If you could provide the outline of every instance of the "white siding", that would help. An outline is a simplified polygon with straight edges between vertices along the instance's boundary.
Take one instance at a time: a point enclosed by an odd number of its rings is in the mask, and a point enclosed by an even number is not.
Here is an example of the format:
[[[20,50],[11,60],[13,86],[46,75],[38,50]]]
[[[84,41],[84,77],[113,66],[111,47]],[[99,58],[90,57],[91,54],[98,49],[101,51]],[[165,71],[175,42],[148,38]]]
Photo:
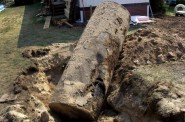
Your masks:
[[[112,1],[116,2],[120,4],[126,4],[141,3],[149,3],[149,0],[83,0],[84,2],[84,7],[89,7],[90,5],[95,6],[96,6],[100,3],[106,1]],[[80,5],[78,6],[83,7],[82,2],[82,0],[79,0]]]

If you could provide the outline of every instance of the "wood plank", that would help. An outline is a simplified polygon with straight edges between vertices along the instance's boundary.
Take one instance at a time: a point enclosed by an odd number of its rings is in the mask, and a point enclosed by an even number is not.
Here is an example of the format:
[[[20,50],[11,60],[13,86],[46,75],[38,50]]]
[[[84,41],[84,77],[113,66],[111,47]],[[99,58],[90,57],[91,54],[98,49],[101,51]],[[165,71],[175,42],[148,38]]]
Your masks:
[[[65,0],[66,2],[66,9],[64,10],[65,14],[65,16],[70,20],[68,21],[72,21],[70,22],[74,21],[76,12],[75,10],[76,4],[77,1],[75,0]]]
[[[73,25],[69,23],[66,21],[61,20],[65,23],[65,24],[72,28],[73,28]]]
[[[46,19],[44,26],[43,30],[44,29],[45,29],[49,28],[51,19],[51,16],[47,16]]]
[[[69,20],[69,18],[70,14],[69,16],[70,12],[68,9],[63,10],[65,11],[65,15]]]

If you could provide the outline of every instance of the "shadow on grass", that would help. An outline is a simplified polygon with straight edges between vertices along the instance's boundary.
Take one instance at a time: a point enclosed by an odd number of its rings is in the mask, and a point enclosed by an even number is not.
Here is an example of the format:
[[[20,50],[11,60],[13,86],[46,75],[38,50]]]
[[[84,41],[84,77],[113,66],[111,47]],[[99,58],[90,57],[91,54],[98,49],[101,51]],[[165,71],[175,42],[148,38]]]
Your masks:
[[[137,25],[130,25],[129,32],[126,34],[129,35],[135,33],[138,29],[145,28],[148,26],[143,24],[139,24]]]
[[[137,30],[142,28],[146,28],[148,26],[143,24],[139,24],[137,25],[130,25],[129,31],[132,31]]]
[[[32,46],[45,46],[50,45],[53,43],[65,43],[73,41],[79,39],[82,33],[84,28],[82,27],[78,27],[70,28],[63,26],[61,28],[52,26],[52,24],[50,24],[50,28],[45,30],[43,29],[44,23],[45,21],[43,17],[37,17],[35,16],[39,13],[39,9],[41,9],[41,5],[38,3],[37,3],[30,5],[26,5],[25,8],[21,29],[20,33],[17,47],[19,48],[23,47]]]

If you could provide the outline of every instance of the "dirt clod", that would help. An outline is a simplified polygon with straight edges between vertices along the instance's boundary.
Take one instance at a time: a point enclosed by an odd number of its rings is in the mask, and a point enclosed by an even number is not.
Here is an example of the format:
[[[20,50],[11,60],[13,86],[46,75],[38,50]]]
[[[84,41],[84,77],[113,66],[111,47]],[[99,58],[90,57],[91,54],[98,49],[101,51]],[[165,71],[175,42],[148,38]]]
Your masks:
[[[17,85],[15,85],[13,90],[14,94],[18,94],[19,93],[23,90],[21,86]]]
[[[26,58],[36,57],[40,57],[44,56],[48,54],[50,50],[49,48],[44,48],[40,49],[33,49],[27,50],[22,53],[22,56]]]
[[[45,111],[41,113],[41,115],[40,122],[49,122],[49,116],[47,112]]]
[[[157,56],[157,63],[160,63],[158,64],[163,63],[165,62],[165,59],[163,55],[161,54]]]

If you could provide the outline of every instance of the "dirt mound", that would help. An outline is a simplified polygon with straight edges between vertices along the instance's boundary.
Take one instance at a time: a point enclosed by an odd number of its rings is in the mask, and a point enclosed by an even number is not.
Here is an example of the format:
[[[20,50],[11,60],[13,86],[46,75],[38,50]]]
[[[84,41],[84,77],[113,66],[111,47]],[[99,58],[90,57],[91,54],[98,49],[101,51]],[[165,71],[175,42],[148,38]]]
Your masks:
[[[27,50],[22,53],[22,56],[26,58],[40,57],[44,56],[48,54],[50,50],[49,48],[43,48],[41,49],[34,49],[36,50],[33,49]]]
[[[152,25],[153,27],[158,28],[161,30],[165,31],[168,34],[170,34],[170,36],[178,36],[176,37],[180,38],[178,37],[183,38],[185,37],[185,30],[184,26],[185,22],[185,18],[183,17],[166,16],[165,16],[163,17],[155,19],[158,21],[156,23]]]
[[[99,120],[108,122],[109,121],[142,121],[146,122],[157,121],[162,121],[166,122],[173,121],[183,121],[182,117],[184,112],[182,108],[184,96],[179,98],[179,104],[175,103],[178,98],[173,96],[184,91],[184,87],[178,88],[182,84],[179,82],[184,82],[183,76],[184,72],[185,61],[185,39],[175,36],[164,29],[159,29],[162,27],[158,25],[158,26],[141,29],[133,34],[127,36],[125,42],[123,46],[123,51],[120,55],[120,60],[119,64],[116,68],[110,89],[110,94],[108,97],[108,105],[111,105],[118,114],[112,111],[107,113],[105,109],[101,115]],[[180,62],[174,65],[172,62]],[[142,72],[136,73],[137,71],[141,71],[143,68]],[[146,80],[147,77],[152,78]],[[165,102],[169,100],[169,104]],[[169,77],[174,76],[175,78]]]
[[[112,91],[107,100],[114,110],[118,111],[119,116],[123,113],[127,113],[129,117],[134,122],[154,122],[158,121],[163,122],[183,122],[183,117],[185,105],[183,101],[185,100],[184,87],[185,78],[184,80],[185,73],[184,75],[185,68],[184,66],[185,62],[172,62],[170,63],[166,63],[158,65],[150,65],[137,67],[136,69],[126,73],[122,80],[118,85],[115,90]]]
[[[161,30],[157,28],[148,28],[140,29],[136,32],[133,34],[127,36],[124,44],[123,45],[123,50],[121,54],[120,55],[120,62],[117,68],[115,75],[116,76],[114,79],[120,78],[119,79],[114,81],[120,81],[121,78],[122,80],[122,77],[127,71],[132,70],[137,67],[143,65],[161,64],[166,62],[175,61],[181,61],[185,60],[185,40],[181,39],[182,38],[177,38],[171,35],[167,35],[166,31]]]
[[[140,29],[135,33],[131,35],[127,36],[126,41],[123,46],[123,52],[121,56],[122,56],[124,63],[127,63],[124,65],[142,65],[158,63],[163,63],[167,61],[183,60],[184,59],[185,47],[184,42],[185,40],[181,39],[176,39],[178,38],[168,35],[166,35],[166,33],[158,29],[154,28],[151,28],[147,29]]]

